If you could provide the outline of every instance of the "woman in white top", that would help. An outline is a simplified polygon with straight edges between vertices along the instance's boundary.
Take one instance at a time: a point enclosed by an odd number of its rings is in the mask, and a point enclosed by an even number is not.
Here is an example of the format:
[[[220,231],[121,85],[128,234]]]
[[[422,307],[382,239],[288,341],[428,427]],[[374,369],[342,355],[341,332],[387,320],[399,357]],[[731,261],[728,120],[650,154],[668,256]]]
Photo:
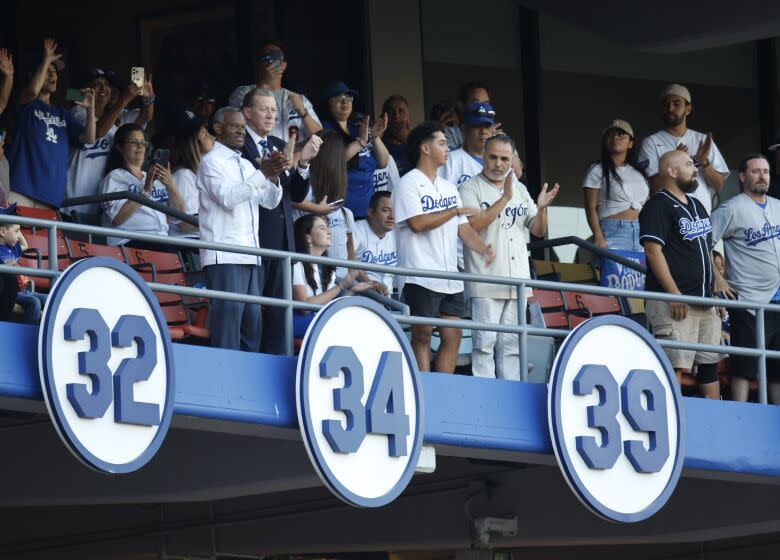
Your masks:
[[[605,248],[632,251],[643,251],[639,240],[639,213],[649,195],[649,185],[643,172],[635,163],[633,148],[634,142],[633,128],[625,121],[616,118],[603,132],[602,140],[601,161],[590,166],[583,182],[584,197],[587,220],[593,233],[594,243]]]
[[[292,284],[293,300],[316,304],[325,304],[342,295],[350,295],[371,289],[371,284],[366,282],[354,282],[358,272],[350,269],[345,278],[336,280],[334,266],[320,266],[315,263],[297,262],[293,265]],[[330,229],[322,217],[311,214],[307,214],[297,219],[294,226],[294,233],[297,252],[318,256],[326,255],[331,245],[331,234]],[[312,312],[296,310],[294,314],[294,338],[302,338],[314,316]]]
[[[100,194],[129,191],[137,193],[151,200],[169,205],[181,211],[184,205],[169,168],[155,163],[147,174],[141,168],[148,143],[140,126],[136,124],[125,124],[117,130],[106,164],[106,175],[100,186]],[[103,221],[105,226],[112,226],[130,231],[161,235],[167,235],[168,231],[167,216],[163,213],[128,199],[119,199],[103,203],[104,214]],[[109,245],[127,244],[134,247],[161,250],[172,250],[163,246],[140,242],[129,242],[123,238],[108,237]]]
[[[202,157],[214,147],[215,139],[206,129],[200,119],[194,118],[183,126],[177,133],[176,142],[176,151],[179,164],[173,174],[173,178],[183,201],[185,213],[196,217],[199,210],[199,194],[196,184],[196,173]],[[199,237],[198,227],[170,217],[169,222],[169,235],[174,236],[195,238]]]
[[[316,133],[322,137],[323,142],[316,157],[311,161],[310,182],[310,189],[306,199],[300,203],[292,203],[294,219],[306,214],[321,216],[326,221],[332,236],[329,255],[334,258],[354,260],[354,245],[352,237],[352,227],[354,223],[353,213],[343,205],[347,188],[347,153],[339,134],[333,131],[321,131]],[[337,278],[344,278],[347,273],[347,267],[337,267],[336,272]]]

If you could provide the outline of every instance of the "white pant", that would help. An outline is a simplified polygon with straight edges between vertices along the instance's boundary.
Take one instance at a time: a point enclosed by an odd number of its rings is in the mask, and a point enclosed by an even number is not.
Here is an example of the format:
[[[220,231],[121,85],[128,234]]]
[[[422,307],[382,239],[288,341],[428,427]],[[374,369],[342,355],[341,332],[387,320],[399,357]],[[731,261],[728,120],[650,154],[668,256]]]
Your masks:
[[[520,380],[519,345],[519,335],[512,333],[499,333],[492,331],[473,330],[472,335],[472,371],[474,376],[506,379],[513,380]],[[517,307],[517,300],[513,299],[474,298],[470,299],[472,320],[479,322],[518,325]]]

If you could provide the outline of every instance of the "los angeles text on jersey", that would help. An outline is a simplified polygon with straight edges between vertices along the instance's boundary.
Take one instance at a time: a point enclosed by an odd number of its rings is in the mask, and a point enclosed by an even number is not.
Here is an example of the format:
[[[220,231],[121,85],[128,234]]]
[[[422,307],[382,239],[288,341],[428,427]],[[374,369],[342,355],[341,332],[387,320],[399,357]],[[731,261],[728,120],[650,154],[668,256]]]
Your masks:
[[[712,229],[709,217],[705,218],[699,218],[695,220],[691,220],[687,218],[681,218],[679,221],[679,230],[684,240],[690,240],[707,235]]]
[[[424,195],[421,199],[422,211],[425,212],[438,211],[445,210],[451,207],[458,207],[458,196],[453,196],[445,197],[440,195],[438,199],[437,199],[430,195]]]
[[[760,228],[756,229],[752,228],[745,228],[745,241],[747,246],[755,246],[762,242],[770,240],[774,238],[780,238],[780,225],[765,224]]]

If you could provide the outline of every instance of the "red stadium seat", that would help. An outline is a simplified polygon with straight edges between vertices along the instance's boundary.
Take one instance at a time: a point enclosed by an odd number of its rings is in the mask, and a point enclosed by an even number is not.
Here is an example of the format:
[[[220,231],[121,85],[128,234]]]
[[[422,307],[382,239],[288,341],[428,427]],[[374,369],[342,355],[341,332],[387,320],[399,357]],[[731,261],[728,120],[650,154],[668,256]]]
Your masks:
[[[75,261],[83,258],[97,256],[103,256],[115,259],[125,263],[124,252],[120,246],[112,246],[90,243],[84,241],[72,240],[67,240],[67,245],[69,252],[71,258]]]
[[[31,234],[24,236],[28,244],[28,248],[19,260],[19,264],[26,267],[44,269],[49,269],[49,251],[48,236]],[[57,257],[58,259],[57,268],[61,271],[68,267],[72,262],[70,258],[65,240],[61,238],[57,238]],[[50,288],[51,282],[50,278],[36,277],[30,277],[34,284],[35,291],[47,292]]]
[[[54,221],[61,221],[59,214],[55,209],[35,208],[23,206],[16,206],[16,215],[24,217]],[[26,238],[30,234],[46,234],[46,228],[40,227],[25,226],[21,229]],[[57,237],[64,238],[64,231],[58,228],[57,233]]]

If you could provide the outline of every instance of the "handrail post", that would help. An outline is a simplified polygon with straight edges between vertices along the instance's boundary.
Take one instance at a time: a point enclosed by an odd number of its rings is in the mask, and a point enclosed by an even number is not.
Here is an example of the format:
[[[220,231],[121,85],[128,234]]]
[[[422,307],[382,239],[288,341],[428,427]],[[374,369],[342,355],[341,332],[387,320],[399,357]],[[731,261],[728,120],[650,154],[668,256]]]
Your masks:
[[[767,388],[766,365],[765,330],[764,329],[765,317],[763,308],[756,309],[756,347],[763,352],[758,358],[758,380],[759,402],[763,404],[767,404]]]
[[[521,281],[517,286],[517,304],[518,324],[521,329],[519,336],[519,353],[521,381],[526,382],[528,378],[527,341],[526,316],[525,312],[526,306],[525,283]]]
[[[284,317],[284,345],[287,356],[293,356],[293,334],[292,281],[292,266],[289,254],[283,260],[283,268],[282,272],[283,280],[283,295],[286,302]]]
[[[49,269],[55,272],[59,271],[58,270],[57,238],[57,227],[52,221],[52,225],[48,228]]]

